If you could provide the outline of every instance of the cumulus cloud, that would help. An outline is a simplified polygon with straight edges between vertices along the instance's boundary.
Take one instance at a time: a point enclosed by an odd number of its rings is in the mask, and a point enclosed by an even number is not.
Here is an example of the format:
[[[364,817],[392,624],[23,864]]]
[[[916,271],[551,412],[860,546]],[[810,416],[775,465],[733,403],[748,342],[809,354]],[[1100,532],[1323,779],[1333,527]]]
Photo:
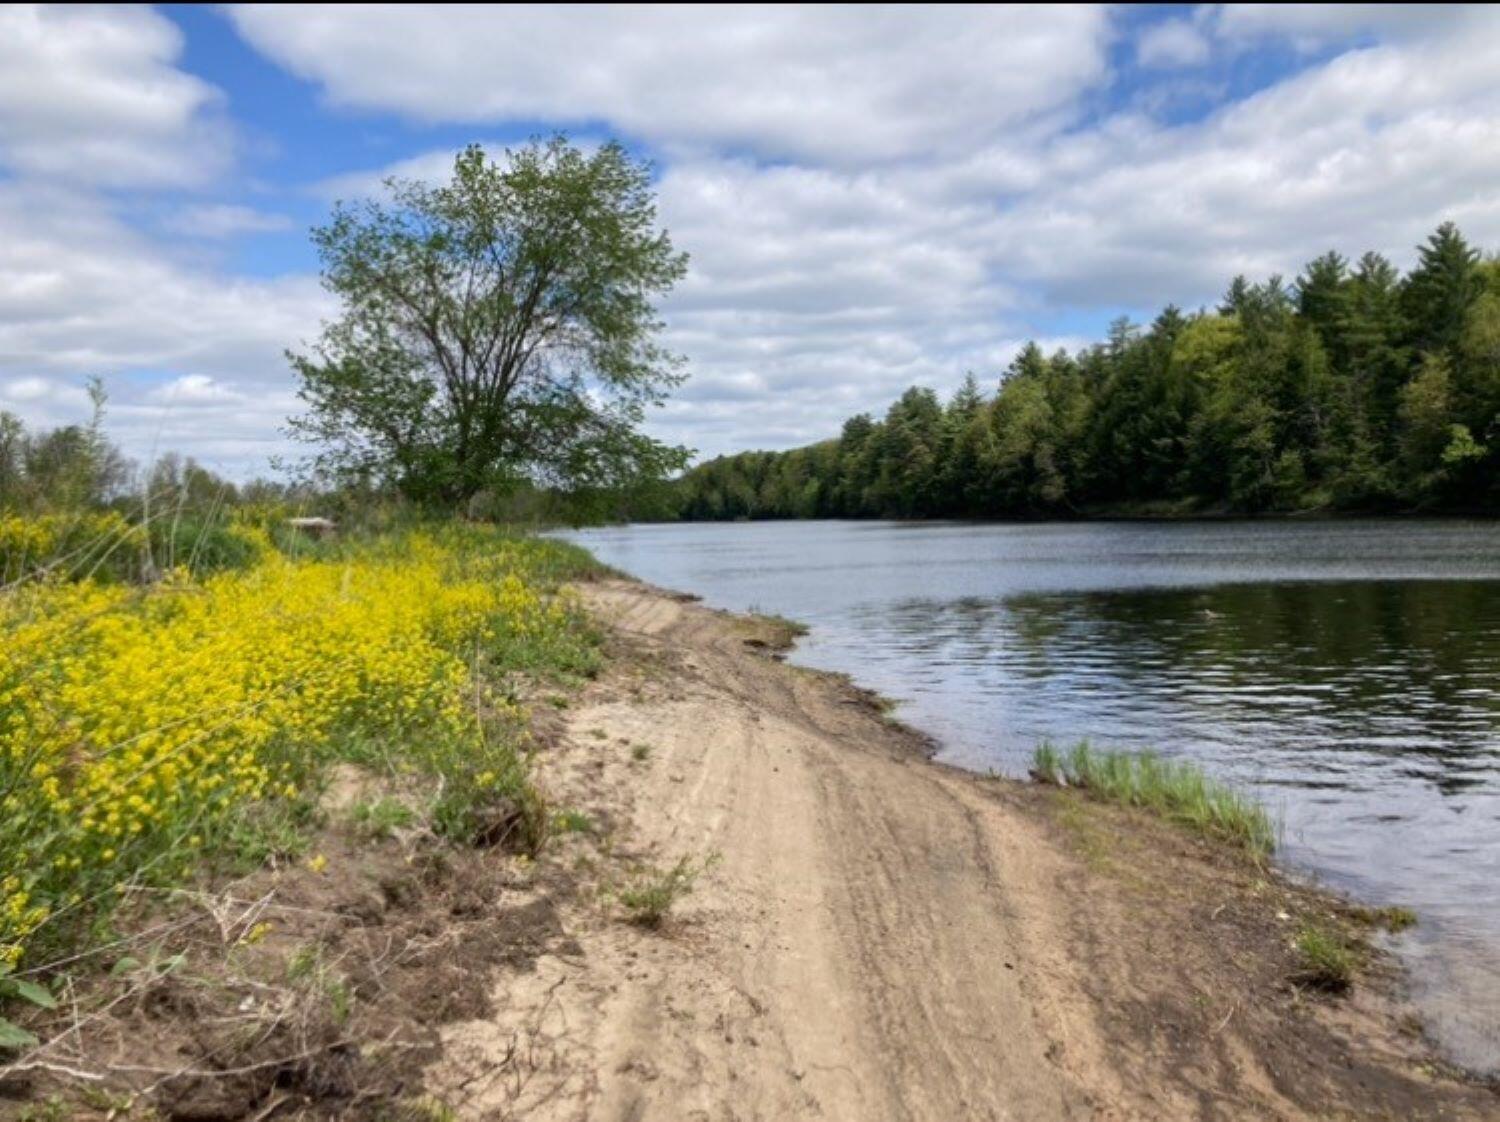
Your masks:
[[[1142,66],[1164,69],[1199,66],[1207,62],[1211,53],[1210,41],[1204,31],[1191,20],[1173,19],[1148,27],[1141,35],[1137,43],[1137,58]]]
[[[667,160],[658,183],[662,220],[693,257],[689,274],[666,306],[670,343],[689,358],[692,377],[659,423],[660,430],[708,451],[830,436],[850,411],[881,407],[912,382],[950,388],[970,369],[993,378],[1036,325],[1067,311],[1149,311],[1168,300],[1192,307],[1214,300],[1232,274],[1292,273],[1321,249],[1383,249],[1402,262],[1437,221],[1454,216],[1481,239],[1499,240],[1500,91],[1489,78],[1500,63],[1500,33],[1477,35],[1468,22],[1415,41],[1352,49],[1195,122],[1175,127],[1124,109],[1085,128],[1043,130],[953,156],[846,166],[838,159],[787,163],[682,151]],[[445,175],[452,153],[441,151],[388,170]],[[1182,25],[1195,33],[1221,16],[1207,12]],[[1185,64],[1192,55],[1179,44],[1172,58]]]
[[[261,446],[259,469],[264,470],[265,449],[281,444],[278,432],[286,416],[267,413],[267,402],[290,400],[289,374],[282,350],[316,333],[320,317],[332,311],[314,277],[295,276],[266,280],[239,277],[186,264],[125,223],[94,195],[0,183],[0,373],[15,375],[6,398],[27,418],[52,425],[84,418],[88,405],[79,387],[87,376],[103,376],[112,396],[111,428],[135,455],[154,442],[164,408],[197,404],[231,384],[255,390],[254,408],[220,394],[214,402],[219,410],[181,434],[194,448],[206,449],[220,442],[238,458],[252,442]]]
[[[34,377],[14,379],[0,385],[0,397],[7,401],[17,403],[28,403],[38,401],[50,396],[53,388],[45,379]]]
[[[165,403],[205,406],[244,403],[247,399],[246,395],[207,375],[201,374],[192,374],[179,377],[163,385],[153,388],[145,395],[148,400]]]
[[[1201,10],[1221,38],[1242,44],[1265,39],[1282,39],[1301,51],[1316,51],[1360,35],[1377,34],[1389,37],[1419,36],[1430,33],[1441,34],[1477,6],[1450,4],[1268,4],[1231,4],[1206,6]]]
[[[215,240],[229,238],[247,234],[284,231],[292,227],[292,222],[287,216],[232,204],[196,204],[184,207],[169,215],[163,224],[167,230],[190,237]]]
[[[315,278],[297,276],[264,281],[205,270],[181,262],[121,220],[95,197],[0,183],[0,339],[0,356],[6,370],[31,375],[105,373],[113,371],[182,370],[234,375],[247,380],[278,380],[285,375],[281,351],[316,328],[319,316],[327,307]]]
[[[233,145],[220,114],[221,97],[215,88],[173,66],[183,47],[181,32],[168,19],[145,7],[76,7],[15,4],[0,6],[0,163],[15,173],[111,186],[176,186],[202,183],[226,165]]]
[[[1071,347],[1118,312],[1212,302],[1233,273],[1290,273],[1322,249],[1381,249],[1407,264],[1415,243],[1446,217],[1492,248],[1500,237],[1500,21],[1492,9],[1229,5],[1126,21],[1104,9],[515,9],[259,7],[232,10],[239,33],[268,58],[315,84],[331,107],[325,126],[402,117],[403,158],[289,184],[288,207],[376,193],[383,175],[441,180],[451,172],[453,125],[467,126],[496,153],[495,137],[565,126],[586,137],[621,134],[657,161],[661,219],[692,259],[689,275],[665,306],[669,344],[687,356],[692,378],[653,423],[656,432],[709,453],[822,439],[853,411],[881,408],[912,382],[950,390],[969,369],[992,381],[1028,336]],[[0,406],[43,420],[81,416],[85,374],[116,375],[113,415],[133,446],[177,447],[231,464],[260,464],[295,401],[281,350],[311,336],[331,309],[311,276],[249,277],[202,263],[207,241],[284,229],[280,215],[205,196],[192,199],[147,236],[97,189],[209,182],[233,152],[221,94],[180,69],[181,34],[144,8],[40,13],[3,9],[0,40],[0,161],[14,177],[0,183]],[[1215,66],[1260,50],[1281,69],[1262,88],[1181,122],[1156,111],[1188,82],[1206,90],[1230,79]],[[13,45],[29,36],[66,76],[58,79]],[[93,113],[78,109],[114,85],[126,88]]]
[[[905,158],[993,142],[1035,116],[1067,108],[1078,94],[1106,78],[1107,12],[1091,7],[991,8],[668,6],[631,8],[383,6],[352,12],[338,5],[237,5],[231,15],[245,39],[295,73],[321,85],[334,105],[393,111],[421,121],[475,123],[530,119],[577,125],[603,120],[633,137],[657,144],[743,148],[765,157],[809,158],[846,164]]]
[[[1202,123],[1168,129],[1141,122],[1104,131],[1082,165],[1047,189],[997,213],[985,234],[1020,276],[1041,282],[1049,299],[1087,305],[1130,301],[1139,305],[1201,301],[1216,292],[1233,273],[1290,273],[1325,247],[1355,253],[1372,247],[1409,262],[1412,246],[1439,222],[1451,217],[1482,242],[1500,242],[1500,89],[1491,78],[1500,64],[1500,23],[1492,18],[1481,35],[1470,25],[1418,43],[1354,49],[1219,111]]]

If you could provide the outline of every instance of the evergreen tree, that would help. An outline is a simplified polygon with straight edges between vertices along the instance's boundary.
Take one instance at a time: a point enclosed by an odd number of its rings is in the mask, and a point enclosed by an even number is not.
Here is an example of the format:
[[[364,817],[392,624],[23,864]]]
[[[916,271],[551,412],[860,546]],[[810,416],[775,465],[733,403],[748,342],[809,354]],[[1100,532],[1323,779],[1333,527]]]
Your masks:
[[[1481,278],[1477,268],[1481,256],[1466,241],[1453,223],[1445,221],[1419,250],[1419,264],[1404,283],[1403,302],[1411,328],[1413,345],[1422,351],[1450,352],[1457,344],[1470,308],[1481,292]]]
[[[847,421],[838,440],[782,454],[749,454],[712,461],[686,474],[677,485],[682,517],[856,517],[1027,516],[1151,509],[1241,511],[1307,509],[1500,509],[1500,262],[1485,261],[1446,223],[1429,238],[1408,278],[1378,254],[1364,254],[1353,267],[1336,252],[1311,260],[1290,288],[1277,276],[1259,284],[1237,276],[1216,312],[1185,313],[1169,305],[1144,332],[1123,318],[1111,324],[1104,342],[1075,354],[1046,355],[1033,343],[1021,348],[988,398],[970,375],[944,406],[928,388],[909,389],[878,421],[864,414]]]

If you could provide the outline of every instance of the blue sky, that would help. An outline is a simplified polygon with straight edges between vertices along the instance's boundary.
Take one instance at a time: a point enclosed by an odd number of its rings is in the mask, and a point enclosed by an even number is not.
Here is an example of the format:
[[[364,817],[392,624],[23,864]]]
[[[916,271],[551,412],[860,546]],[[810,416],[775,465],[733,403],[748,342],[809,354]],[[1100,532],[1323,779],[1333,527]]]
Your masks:
[[[100,374],[111,391],[110,429],[137,459],[174,447],[234,476],[254,475],[288,447],[279,430],[297,401],[283,350],[301,346],[335,310],[320,289],[307,232],[337,199],[375,192],[384,173],[441,176],[456,149],[475,140],[493,148],[560,128],[584,142],[611,135],[656,163],[663,221],[692,259],[691,273],[664,307],[669,343],[686,357],[691,380],[652,422],[655,432],[708,454],[821,439],[855,410],[880,409],[912,382],[950,390],[969,369],[991,382],[1025,338],[1078,347],[1121,313],[1148,319],[1163,303],[1210,304],[1235,272],[1290,274],[1317,252],[1383,250],[1404,266],[1425,233],[1449,217],[1486,248],[1500,243],[1500,18],[1490,8],[1242,5],[1009,9],[671,9],[219,7],[55,9],[0,7],[0,406],[38,424],[66,423],[85,412],[84,379]]]

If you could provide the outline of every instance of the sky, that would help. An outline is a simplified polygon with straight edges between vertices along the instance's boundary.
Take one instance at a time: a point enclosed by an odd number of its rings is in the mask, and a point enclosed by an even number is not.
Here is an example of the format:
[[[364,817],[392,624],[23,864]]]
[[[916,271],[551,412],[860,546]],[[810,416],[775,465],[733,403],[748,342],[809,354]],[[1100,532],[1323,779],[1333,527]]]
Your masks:
[[[268,473],[272,457],[297,454],[281,430],[298,403],[285,351],[303,349],[338,308],[321,288],[308,233],[338,201],[376,193],[385,175],[442,178],[465,143],[503,148],[560,130],[582,145],[613,137],[653,165],[662,224],[691,259],[689,274],[663,305],[667,344],[685,357],[689,380],[650,421],[652,433],[705,455],[797,445],[835,435],[847,415],[881,410],[913,383],[950,393],[969,371],[992,386],[1023,341],[1076,348],[1097,339],[1120,314],[1147,321],[1168,301],[1190,309],[1214,303],[1234,274],[1294,276],[1317,253],[1382,251],[1404,268],[1433,227],[1450,218],[1487,251],[1500,247],[1500,7],[1279,5],[993,8],[756,8],[374,7],[0,7],[0,407],[42,427],[85,419],[87,378],[105,380],[110,434],[138,461],[176,449],[235,479]]]

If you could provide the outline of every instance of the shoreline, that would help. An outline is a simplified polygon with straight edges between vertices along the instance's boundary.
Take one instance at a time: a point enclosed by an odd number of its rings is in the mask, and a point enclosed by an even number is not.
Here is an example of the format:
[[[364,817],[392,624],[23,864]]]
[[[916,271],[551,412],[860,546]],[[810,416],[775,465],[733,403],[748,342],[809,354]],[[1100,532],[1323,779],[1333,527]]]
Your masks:
[[[885,702],[844,677],[780,661],[792,641],[784,622],[728,613],[625,577],[582,585],[583,597],[607,631],[607,674],[549,721],[538,775],[549,793],[608,825],[610,845],[579,838],[565,847],[594,886],[561,915],[576,952],[496,983],[498,1017],[453,1027],[429,1085],[441,1095],[490,1065],[522,1035],[543,1059],[517,1095],[466,1099],[460,1118],[504,1108],[536,1118],[732,1116],[869,1118],[1492,1117],[1500,1105],[1496,1089],[1441,1062],[1421,1034],[1392,958],[1370,948],[1349,994],[1332,996],[1299,981],[1293,932],[1309,921],[1355,936],[1370,914],[1345,900],[1159,820],[1067,790],[980,775],[930,759],[932,739],[889,717]],[[667,867],[697,861],[696,883],[654,932],[622,924],[607,904],[630,869]]]
[[[278,1118],[629,1120],[736,1119],[1082,1120],[1407,1118],[1480,1121],[1500,1114],[1500,1083],[1468,1076],[1438,1059],[1406,1000],[1394,958],[1367,945],[1373,913],[1228,844],[1077,790],[976,773],[934,759],[935,740],[892,716],[890,703],[845,675],[785,662],[800,626],[780,617],[734,614],[610,571],[575,578],[570,595],[585,610],[596,677],[513,677],[514,701],[528,710],[528,805],[498,799],[474,839],[454,842],[392,807],[394,776],[352,762],[334,767],[297,848],[134,909],[127,933],[136,952],[80,981],[68,1049],[14,1065],[0,1077],[0,1118],[196,1119],[201,1122]],[[1337,994],[1307,973],[1297,934],[1311,925],[1359,951],[1353,988]],[[532,845],[515,828],[528,812],[540,831]]]
[[[744,517],[713,519],[673,519],[633,518],[603,525],[607,528],[619,528],[631,525],[667,526],[676,525],[718,525],[817,522],[927,524],[1004,525],[1072,525],[1115,522],[1128,523],[1217,524],[1243,522],[1249,523],[1368,522],[1411,522],[1415,521],[1492,523],[1500,520],[1500,512],[1484,506],[1470,510],[1351,511],[1332,508],[1254,512],[1236,511],[1159,512],[1143,511],[1084,511],[1033,515],[1019,514],[976,516],[832,516],[817,518],[779,517]],[[580,529],[563,525],[562,529]]]

